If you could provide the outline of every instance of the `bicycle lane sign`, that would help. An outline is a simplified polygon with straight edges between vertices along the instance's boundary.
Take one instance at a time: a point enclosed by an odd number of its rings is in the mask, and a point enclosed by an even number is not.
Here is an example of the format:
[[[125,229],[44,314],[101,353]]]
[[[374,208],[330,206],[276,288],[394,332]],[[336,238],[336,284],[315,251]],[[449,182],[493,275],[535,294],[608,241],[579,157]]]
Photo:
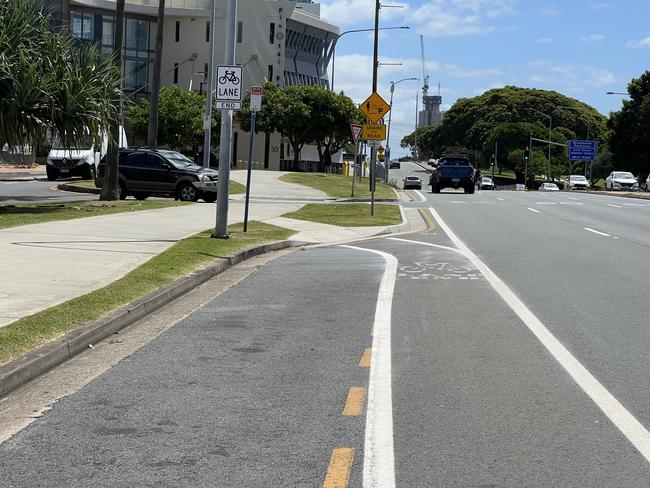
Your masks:
[[[217,84],[216,103],[218,109],[229,110],[237,110],[241,109],[242,99],[242,65],[217,65]]]

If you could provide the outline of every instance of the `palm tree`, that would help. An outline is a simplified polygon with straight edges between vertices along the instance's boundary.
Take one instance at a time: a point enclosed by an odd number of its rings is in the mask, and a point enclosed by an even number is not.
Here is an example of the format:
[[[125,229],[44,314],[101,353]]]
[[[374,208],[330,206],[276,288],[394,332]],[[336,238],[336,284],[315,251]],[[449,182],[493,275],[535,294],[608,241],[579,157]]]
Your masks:
[[[153,68],[153,72],[150,113],[148,126],[147,143],[150,146],[157,146],[159,111],[159,96],[161,81],[161,68],[163,44],[163,28],[164,20],[165,0],[159,0],[156,36],[155,45],[155,54]]]

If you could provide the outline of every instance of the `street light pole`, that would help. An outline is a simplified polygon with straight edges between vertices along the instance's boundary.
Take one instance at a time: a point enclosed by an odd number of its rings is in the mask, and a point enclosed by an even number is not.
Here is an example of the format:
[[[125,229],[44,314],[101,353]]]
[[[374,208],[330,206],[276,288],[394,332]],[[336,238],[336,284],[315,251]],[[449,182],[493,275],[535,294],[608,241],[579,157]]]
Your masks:
[[[385,182],[388,182],[388,174],[390,163],[390,154],[391,150],[390,141],[390,133],[392,114],[393,97],[395,85],[400,83],[404,81],[413,80],[418,80],[418,78],[405,78],[396,82],[390,81],[390,100],[389,104],[391,108],[389,113],[389,117],[387,131],[387,146],[386,150],[385,171]]]
[[[531,107],[527,108],[549,119],[549,126],[548,149],[548,161],[547,178],[550,183],[551,180],[551,149],[552,127],[552,116],[544,113],[538,110]]]

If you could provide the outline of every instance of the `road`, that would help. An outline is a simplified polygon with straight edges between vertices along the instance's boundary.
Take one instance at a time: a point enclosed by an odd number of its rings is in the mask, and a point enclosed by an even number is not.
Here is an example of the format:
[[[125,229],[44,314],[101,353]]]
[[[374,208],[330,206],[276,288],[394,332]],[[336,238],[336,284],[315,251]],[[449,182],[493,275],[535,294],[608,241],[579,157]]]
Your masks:
[[[422,181],[424,190],[428,182],[429,174],[421,165],[411,162],[400,162],[400,169],[392,168],[394,169],[389,169],[389,180],[396,179],[399,188],[403,188],[403,181],[406,176],[418,176]]]
[[[67,179],[54,182],[40,180],[20,181],[0,181],[0,203],[15,202],[35,202],[88,200],[97,199],[97,195],[68,192],[56,189],[57,184],[78,181],[75,179]]]
[[[650,396],[647,301],[650,278],[643,271],[650,245],[650,202],[591,194],[495,192],[429,194],[425,189],[411,205],[430,209],[437,226],[427,232],[283,254],[262,266],[256,266],[220,294],[208,288],[205,303],[184,306],[177,320],[163,317],[165,331],[87,383],[81,384],[0,447],[0,466],[7,486],[93,486],[345,487],[611,487],[647,487],[650,476]],[[10,407],[20,401],[39,411],[49,405],[35,405],[27,393],[0,403],[0,425]],[[57,372],[32,387],[32,393],[55,389]],[[79,376],[102,350],[78,357],[76,364]],[[103,351],[119,354],[120,345],[106,343]]]

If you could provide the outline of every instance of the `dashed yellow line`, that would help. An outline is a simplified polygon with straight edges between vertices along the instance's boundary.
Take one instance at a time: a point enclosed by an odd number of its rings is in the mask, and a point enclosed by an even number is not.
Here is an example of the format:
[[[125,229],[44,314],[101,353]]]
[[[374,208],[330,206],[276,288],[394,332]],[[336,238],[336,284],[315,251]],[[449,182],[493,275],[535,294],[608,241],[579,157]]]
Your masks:
[[[351,387],[349,391],[348,395],[343,412],[343,416],[357,416],[362,415],[365,398],[366,388],[362,387]]]
[[[331,459],[328,467],[326,476],[323,484],[323,488],[345,488],[347,487],[353,461],[355,450],[354,448],[335,448],[332,453]]]
[[[372,348],[365,348],[365,349],[359,363],[359,366],[362,367],[369,368],[371,364]]]

